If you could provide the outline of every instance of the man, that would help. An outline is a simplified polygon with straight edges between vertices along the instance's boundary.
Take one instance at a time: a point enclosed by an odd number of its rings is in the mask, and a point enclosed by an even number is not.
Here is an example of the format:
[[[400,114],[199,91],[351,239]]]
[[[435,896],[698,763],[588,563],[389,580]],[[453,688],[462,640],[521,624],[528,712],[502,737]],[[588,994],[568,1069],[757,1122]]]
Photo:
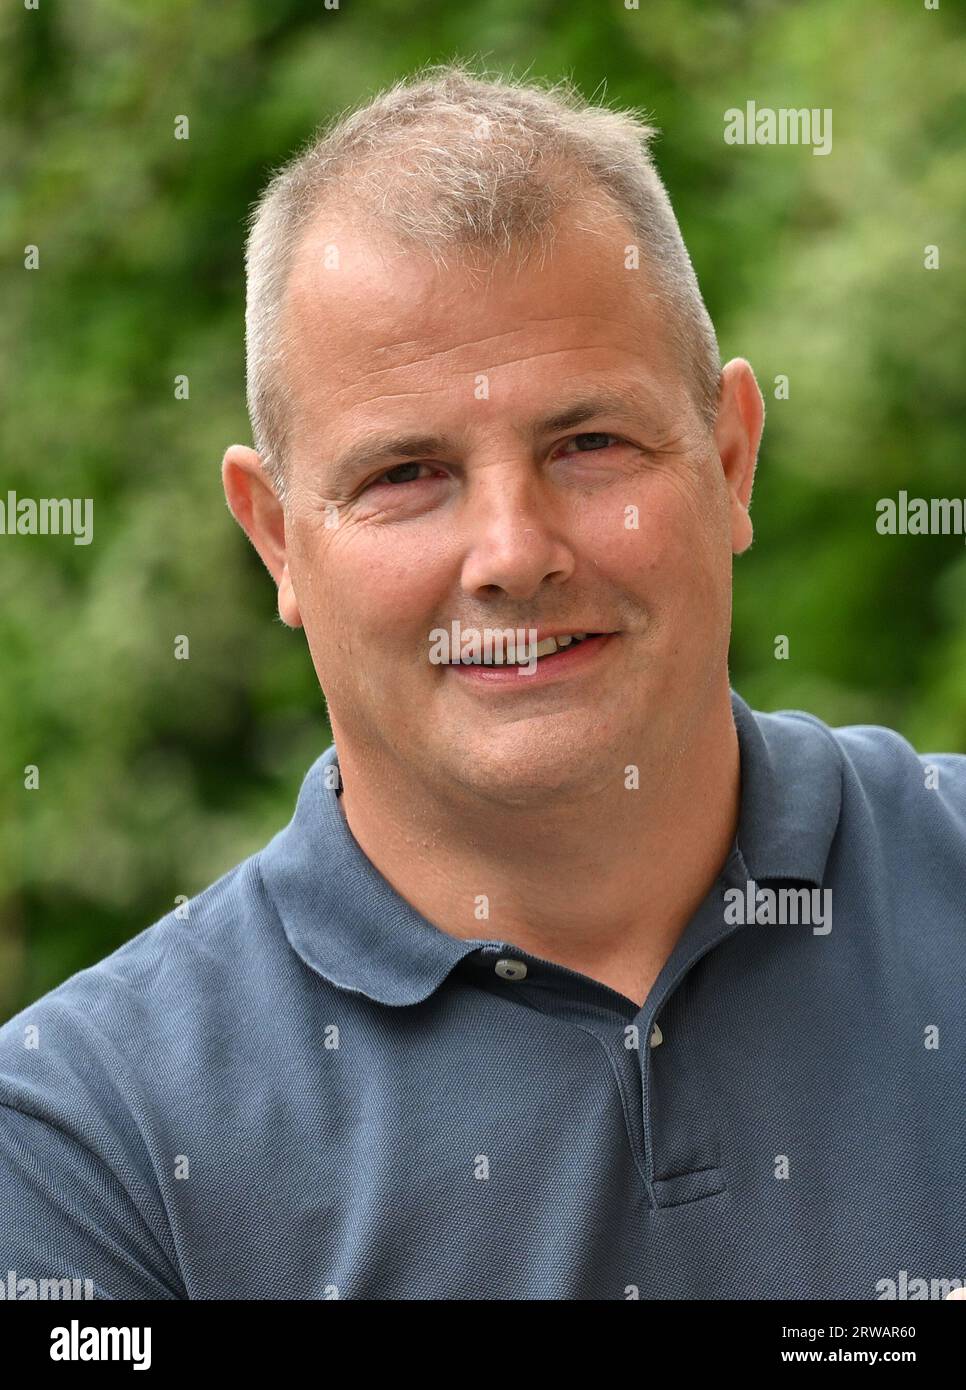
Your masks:
[[[923,758],[883,728],[830,729],[808,714],[756,715],[728,686],[732,558],[752,542],[748,509],[763,418],[762,397],[746,360],[720,365],[713,331],[639,119],[582,103],[574,92],[479,79],[457,65],[398,85],[337,125],[275,177],[256,209],[248,249],[248,371],[255,448],[229,447],[222,468],[228,503],[276,582],[282,621],[303,628],[328,706],[335,742],[308,771],[292,821],[260,854],[8,1023],[0,1035],[0,1246],[24,1277],[89,1277],[99,1298],[865,1298],[943,1295],[966,1277],[966,1109],[962,1106],[966,757]]]

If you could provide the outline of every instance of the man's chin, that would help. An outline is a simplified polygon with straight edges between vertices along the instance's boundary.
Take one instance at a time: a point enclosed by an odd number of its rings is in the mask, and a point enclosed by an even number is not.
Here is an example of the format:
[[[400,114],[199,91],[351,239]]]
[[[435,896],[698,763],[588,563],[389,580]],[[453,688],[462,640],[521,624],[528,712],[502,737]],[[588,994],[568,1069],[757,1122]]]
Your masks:
[[[537,813],[548,810],[555,803],[565,804],[591,797],[604,790],[623,774],[624,759],[603,758],[600,742],[585,726],[582,734],[568,739],[550,738],[535,743],[532,738],[489,742],[487,746],[467,749],[464,757],[451,767],[452,778],[470,795],[513,809],[532,808]]]

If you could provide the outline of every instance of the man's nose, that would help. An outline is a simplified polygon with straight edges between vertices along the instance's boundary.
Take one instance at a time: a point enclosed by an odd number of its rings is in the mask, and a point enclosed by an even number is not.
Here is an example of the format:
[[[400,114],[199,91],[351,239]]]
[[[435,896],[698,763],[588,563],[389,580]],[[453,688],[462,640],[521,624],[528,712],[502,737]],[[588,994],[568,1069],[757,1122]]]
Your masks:
[[[511,598],[525,601],[534,595],[545,581],[560,583],[570,577],[576,564],[568,529],[573,513],[566,501],[555,495],[549,484],[524,466],[506,465],[482,469],[474,479],[465,500],[461,520],[464,530],[464,556],[461,579],[464,592],[475,595],[501,590]]]

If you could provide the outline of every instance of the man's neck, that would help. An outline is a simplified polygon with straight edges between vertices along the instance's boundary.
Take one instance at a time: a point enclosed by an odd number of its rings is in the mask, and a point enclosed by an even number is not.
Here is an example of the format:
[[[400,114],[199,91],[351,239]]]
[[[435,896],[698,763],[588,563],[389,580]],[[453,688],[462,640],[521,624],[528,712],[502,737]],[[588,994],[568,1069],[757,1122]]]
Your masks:
[[[734,842],[740,805],[739,747],[729,701],[705,722],[672,766],[642,768],[641,789],[629,791],[623,783],[555,808],[467,809],[462,815],[434,799],[425,783],[394,791],[392,777],[370,786],[371,764],[347,758],[338,744],[343,786],[341,801],[350,830],[365,854],[396,891],[425,918],[454,937],[500,940],[596,979],[641,1005],[682,932],[709,891]]]

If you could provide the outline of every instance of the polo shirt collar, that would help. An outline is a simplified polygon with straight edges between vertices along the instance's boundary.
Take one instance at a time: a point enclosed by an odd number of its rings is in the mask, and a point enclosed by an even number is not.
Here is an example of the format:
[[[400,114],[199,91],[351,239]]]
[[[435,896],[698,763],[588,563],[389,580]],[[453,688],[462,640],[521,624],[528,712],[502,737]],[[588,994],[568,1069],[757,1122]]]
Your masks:
[[[828,728],[812,715],[786,711],[777,715],[754,712],[736,692],[731,692],[732,707],[740,748],[742,793],[736,848],[751,878],[760,883],[770,880],[795,880],[822,886],[829,853],[839,822],[842,798],[842,755]]]
[[[334,743],[316,760],[304,778],[292,820],[256,857],[256,866],[292,948],[308,966],[337,986],[388,1005],[412,1005],[430,997],[460,961],[493,938],[457,939],[428,922],[398,894],[365,855],[351,833],[339,803],[337,750]],[[827,730],[809,716],[780,717],[756,714],[733,690],[731,697],[741,756],[742,801],[736,842],[727,868],[761,883],[773,878],[821,884],[841,805],[841,758]]]
[[[261,877],[293,949],[314,970],[339,987],[390,1005],[411,1005],[432,995],[458,962],[478,948],[482,940],[459,940],[426,921],[398,894],[372,864],[353,837],[339,803],[337,750],[333,743],[313,764],[303,781],[292,820],[257,857]]]

